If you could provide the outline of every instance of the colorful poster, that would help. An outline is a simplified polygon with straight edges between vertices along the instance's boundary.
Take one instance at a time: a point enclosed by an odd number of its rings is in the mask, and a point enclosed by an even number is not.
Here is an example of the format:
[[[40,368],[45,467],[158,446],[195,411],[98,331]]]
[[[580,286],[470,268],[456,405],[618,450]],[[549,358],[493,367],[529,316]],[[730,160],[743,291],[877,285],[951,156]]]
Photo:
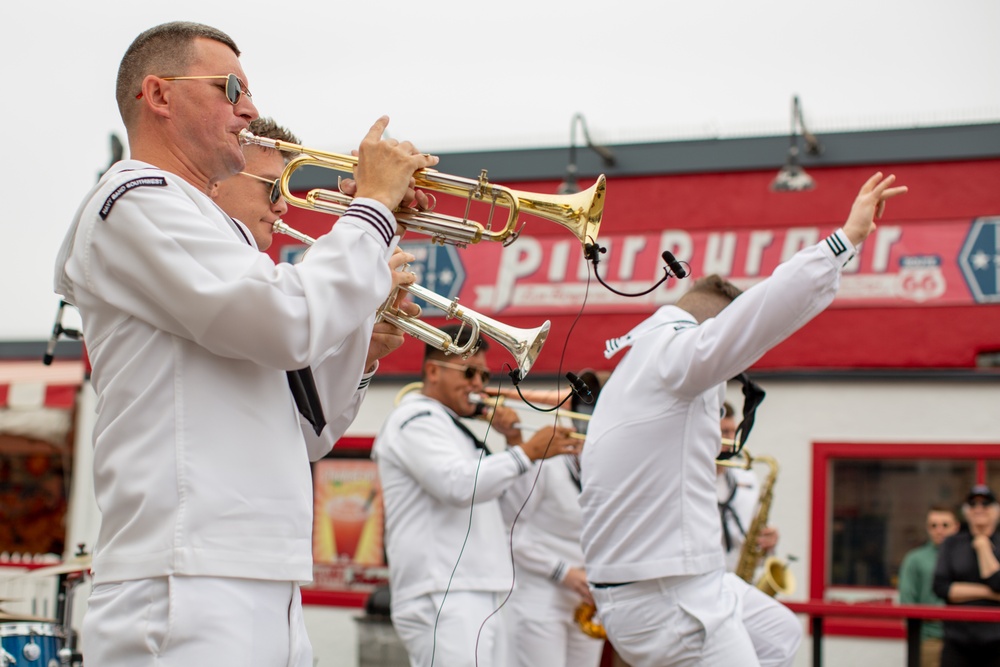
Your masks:
[[[387,573],[383,547],[383,507],[380,487],[375,463],[369,460],[340,459],[325,459],[314,463],[314,519],[313,548],[315,587],[354,590],[361,590],[386,579]]]

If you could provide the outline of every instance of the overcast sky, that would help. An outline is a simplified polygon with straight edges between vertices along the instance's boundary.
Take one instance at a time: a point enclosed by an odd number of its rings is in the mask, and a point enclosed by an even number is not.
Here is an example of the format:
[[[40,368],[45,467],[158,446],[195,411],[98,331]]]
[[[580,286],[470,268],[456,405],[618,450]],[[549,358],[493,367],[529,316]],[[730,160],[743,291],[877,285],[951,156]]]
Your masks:
[[[381,113],[391,116],[390,135],[411,140],[426,152],[567,145],[573,113],[583,112],[596,142],[625,143],[681,138],[773,135],[788,132],[791,96],[799,94],[809,128],[815,132],[1000,121],[1000,0],[842,0],[815,3],[807,0],[624,0],[378,1],[335,2],[314,0],[226,3],[186,0],[138,2],[6,2],[0,51],[6,155],[1,182],[7,186],[0,271],[0,340],[47,339],[58,300],[51,288],[53,259],[76,206],[109,159],[109,133],[125,136],[114,102],[114,79],[122,53],[139,32],[163,21],[192,19],[227,31],[244,51],[242,59],[258,109],[297,132],[309,146],[349,152]]]

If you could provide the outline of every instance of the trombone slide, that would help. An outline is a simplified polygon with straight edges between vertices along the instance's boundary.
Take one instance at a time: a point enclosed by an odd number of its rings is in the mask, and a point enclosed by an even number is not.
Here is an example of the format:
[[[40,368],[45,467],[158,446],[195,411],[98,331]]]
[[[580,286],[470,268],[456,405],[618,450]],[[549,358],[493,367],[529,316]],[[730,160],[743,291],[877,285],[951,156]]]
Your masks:
[[[534,408],[526,404],[518,405],[512,405],[507,402],[504,395],[488,395],[470,394],[470,402],[489,408],[496,406],[502,405],[518,411],[526,411],[537,414],[544,415],[550,414],[554,412],[555,416],[584,421],[588,421],[592,418],[590,414],[558,409],[551,412]]]

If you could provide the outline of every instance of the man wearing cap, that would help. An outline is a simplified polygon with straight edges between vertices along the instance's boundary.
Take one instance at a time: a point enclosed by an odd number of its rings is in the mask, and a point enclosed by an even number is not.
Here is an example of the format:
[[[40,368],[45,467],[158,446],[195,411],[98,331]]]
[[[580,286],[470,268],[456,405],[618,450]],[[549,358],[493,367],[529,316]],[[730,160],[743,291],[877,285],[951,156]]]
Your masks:
[[[954,511],[944,506],[932,506],[928,511],[926,521],[926,530],[929,540],[922,545],[908,552],[902,560],[899,576],[899,600],[901,604],[926,604],[941,605],[944,601],[932,591],[934,571],[940,546],[945,539],[958,531],[959,523]],[[943,643],[943,627],[940,621],[925,621],[921,626],[921,645],[920,649],[921,667],[937,667],[940,663],[940,659]]]
[[[1000,607],[1000,537],[996,530],[1000,515],[1000,506],[991,488],[985,485],[974,485],[961,509],[968,527],[945,540],[941,546],[934,576],[934,592],[951,605]],[[980,667],[1000,666],[1000,623],[944,621],[944,643],[941,659],[942,667],[973,666]]]

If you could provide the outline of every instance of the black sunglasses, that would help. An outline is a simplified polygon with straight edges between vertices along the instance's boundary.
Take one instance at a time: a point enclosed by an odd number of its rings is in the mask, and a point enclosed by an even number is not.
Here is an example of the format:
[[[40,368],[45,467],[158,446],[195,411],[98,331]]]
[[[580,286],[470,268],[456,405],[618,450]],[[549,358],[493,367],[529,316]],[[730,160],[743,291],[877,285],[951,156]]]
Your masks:
[[[224,75],[182,76],[161,77],[164,81],[187,80],[200,80],[223,79],[227,80],[224,88],[227,99],[231,104],[236,105],[243,94],[252,100],[252,95],[246,85],[234,74]],[[135,99],[140,99],[144,93],[140,92]]]
[[[270,186],[269,197],[270,204],[276,203],[281,195],[281,192],[279,182],[280,179],[275,179],[272,181],[263,177],[246,172],[241,171],[240,174],[260,181]]]
[[[478,374],[484,385],[489,383],[491,376],[490,370],[476,368],[472,366],[465,366],[434,360],[431,361],[436,365],[462,371],[466,380],[471,380]]]

